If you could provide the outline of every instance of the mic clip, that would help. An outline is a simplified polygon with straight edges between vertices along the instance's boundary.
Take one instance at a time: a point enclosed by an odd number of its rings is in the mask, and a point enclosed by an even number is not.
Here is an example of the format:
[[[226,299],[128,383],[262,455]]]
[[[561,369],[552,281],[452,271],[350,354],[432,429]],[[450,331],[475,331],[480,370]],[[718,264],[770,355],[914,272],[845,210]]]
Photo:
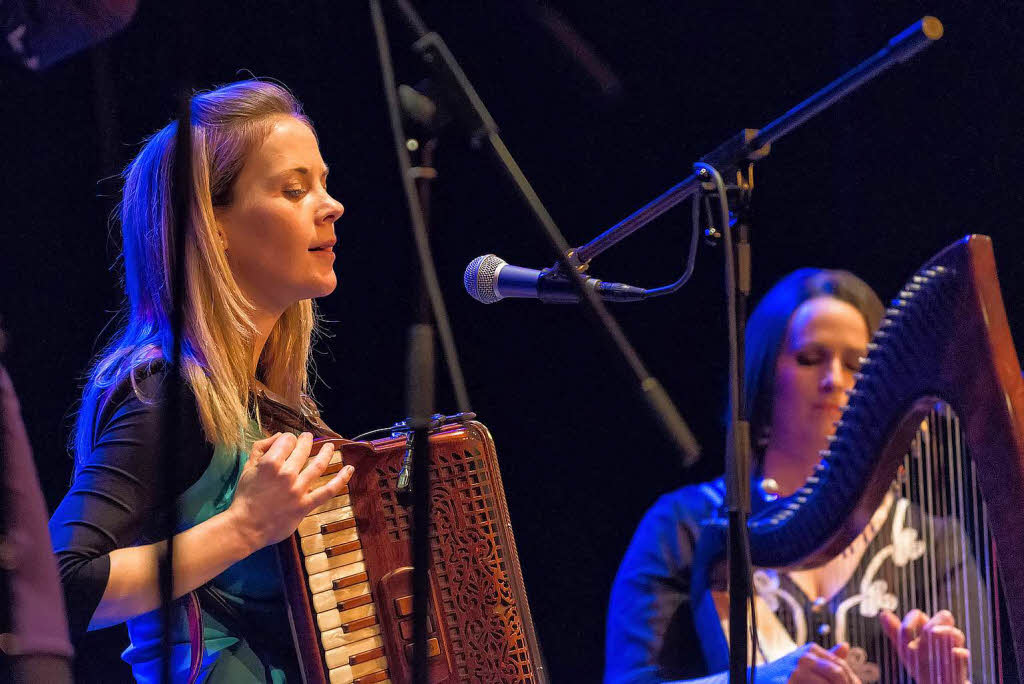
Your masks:
[[[580,298],[568,275],[564,271],[559,264],[540,272],[537,281],[537,298],[544,303],[577,303]],[[593,290],[600,298],[606,301],[617,302],[627,302],[646,300],[648,293],[646,289],[619,283],[610,283],[595,278],[583,276],[583,287]]]
[[[564,272],[559,263],[554,266],[542,270],[537,280],[537,298],[544,303],[575,303],[579,301],[579,297],[569,278]],[[584,282],[584,287],[592,287],[592,283],[599,282],[588,279]]]
[[[394,424],[391,429],[393,437],[405,436],[406,442],[406,450],[403,458],[402,465],[397,478],[396,491],[399,495],[409,495],[412,491],[412,482],[413,444],[412,440],[413,430],[410,424],[410,418]],[[427,426],[428,432],[434,432],[449,425],[468,422],[476,418],[476,414],[471,411],[451,415],[433,414]]]

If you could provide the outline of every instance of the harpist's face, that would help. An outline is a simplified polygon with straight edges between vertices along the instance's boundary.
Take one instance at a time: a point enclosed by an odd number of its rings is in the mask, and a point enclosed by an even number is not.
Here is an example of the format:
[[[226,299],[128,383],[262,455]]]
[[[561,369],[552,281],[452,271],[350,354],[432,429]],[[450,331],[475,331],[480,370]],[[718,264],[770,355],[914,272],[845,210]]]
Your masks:
[[[289,116],[280,116],[274,123],[262,145],[248,156],[233,188],[231,206],[216,209],[218,224],[223,235],[228,261],[236,280],[249,299],[263,312],[278,314],[296,301],[328,295],[337,286],[333,248],[336,241],[334,223],[343,213],[344,207],[327,193],[326,183],[328,170],[321,157],[315,135],[304,122]]]
[[[792,314],[785,342],[776,363],[772,424],[772,434],[777,446],[795,454],[823,449],[847,401],[847,393],[854,385],[854,374],[859,370],[859,358],[865,355],[869,336],[865,319],[855,307],[835,298],[824,296],[806,301]]]

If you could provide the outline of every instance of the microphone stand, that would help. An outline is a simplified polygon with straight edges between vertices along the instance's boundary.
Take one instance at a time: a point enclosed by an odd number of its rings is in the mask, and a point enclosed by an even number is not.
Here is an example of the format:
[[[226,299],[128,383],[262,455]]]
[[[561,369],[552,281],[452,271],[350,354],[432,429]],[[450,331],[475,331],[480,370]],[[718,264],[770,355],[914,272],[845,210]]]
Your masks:
[[[409,376],[410,424],[413,428],[413,451],[421,455],[413,463],[414,507],[413,544],[414,568],[413,681],[426,683],[428,676],[426,633],[426,612],[428,607],[429,517],[429,478],[426,435],[431,411],[433,389],[432,350],[429,325],[418,323],[410,334]],[[398,0],[403,18],[419,39],[413,46],[446,94],[455,114],[467,124],[475,143],[485,134],[497,156],[547,233],[555,254],[564,260],[568,245],[498,135],[496,125],[439,36],[430,32],[408,2]],[[384,23],[378,0],[369,0],[379,50],[388,107],[423,278],[423,284],[429,295],[435,320],[443,329],[447,320],[427,242],[425,218],[412,183]],[[569,277],[619,349],[630,370],[634,373],[648,403],[690,464],[696,459],[700,447],[659,382],[648,373],[597,295],[584,286],[581,274],[573,271]],[[468,403],[459,410],[468,411]]]
[[[499,135],[497,125],[441,37],[435,32],[429,31],[408,0],[396,0],[396,4],[409,27],[419,38],[411,47],[431,73],[432,79],[443,93],[453,115],[470,133],[471,141],[478,146],[485,138],[501,167],[511,179],[541,227],[562,269],[558,277],[566,277],[574,284],[587,312],[595,318],[631,374],[651,410],[689,466],[696,461],[700,448],[692,433],[658,380],[649,373],[619,326],[597,294],[585,286],[581,272],[571,266],[569,245]]]
[[[412,531],[411,552],[413,567],[413,646],[412,667],[413,681],[422,684],[429,682],[429,666],[427,617],[430,600],[429,585],[431,504],[429,434],[434,401],[434,365],[433,323],[437,325],[451,384],[461,413],[470,413],[470,405],[428,239],[429,184],[436,174],[431,165],[435,143],[432,139],[424,145],[420,166],[413,168],[408,153],[409,149],[401,118],[399,99],[380,0],[370,0],[370,9],[378,50],[390,122],[412,229],[419,267],[419,292],[416,322],[410,326],[407,362],[407,388],[408,426],[413,428],[407,462],[412,460]]]
[[[173,613],[174,539],[178,510],[173,484],[176,478],[176,456],[180,451],[182,406],[184,401],[181,374],[182,339],[184,327],[185,259],[192,199],[192,172],[191,97],[184,88],[180,96],[175,141],[172,186],[172,209],[173,221],[170,328],[170,357],[167,361],[167,371],[163,385],[164,407],[161,413],[161,510],[165,516],[162,527],[166,541],[165,552],[159,556],[158,567],[162,627],[161,642],[161,681],[168,684],[173,681],[172,652]]]
[[[719,201],[724,242],[730,355],[729,373],[730,421],[725,475],[728,534],[727,562],[729,567],[729,681],[734,684],[746,681],[748,657],[747,607],[750,603],[751,634],[756,649],[756,629],[751,591],[751,566],[747,522],[750,512],[750,483],[751,451],[747,408],[742,387],[746,311],[751,279],[749,195],[753,184],[753,162],[767,156],[771,144],[896,63],[904,62],[942,36],[943,28],[938,19],[926,16],[890,40],[884,48],[761,129],[744,129],[694,164],[696,172],[594,239],[568,253],[569,266],[575,271],[585,270],[593,258],[689,197],[698,202],[701,189],[714,189]],[[722,177],[737,175],[739,201],[731,212],[728,190]],[[739,237],[738,244],[733,245],[730,215],[735,216]],[[744,166],[749,167],[746,180],[740,170]],[[566,268],[562,259],[552,269]]]
[[[691,464],[700,451],[691,433],[658,381],[650,376],[597,295],[584,287],[582,274],[593,258],[687,198],[697,195],[705,183],[713,181],[723,218],[722,232],[725,239],[726,287],[729,322],[731,426],[726,468],[727,502],[729,515],[730,611],[730,682],[737,684],[746,680],[748,604],[751,600],[749,543],[746,523],[749,513],[750,436],[741,388],[745,310],[750,288],[749,216],[740,221],[738,246],[732,244],[727,191],[722,176],[732,176],[743,164],[751,165],[768,154],[772,143],[898,62],[904,62],[942,36],[943,24],[933,17],[925,17],[890,40],[883,49],[761,129],[744,129],[700,160],[693,174],[587,244],[571,249],[499,136],[496,124],[439,35],[430,32],[407,0],[395,0],[410,27],[420,37],[412,47],[447,94],[454,113],[472,133],[474,144],[485,138],[542,227],[558,258],[550,277],[568,277],[577,288],[587,308],[600,323],[638,379],[648,404]]]

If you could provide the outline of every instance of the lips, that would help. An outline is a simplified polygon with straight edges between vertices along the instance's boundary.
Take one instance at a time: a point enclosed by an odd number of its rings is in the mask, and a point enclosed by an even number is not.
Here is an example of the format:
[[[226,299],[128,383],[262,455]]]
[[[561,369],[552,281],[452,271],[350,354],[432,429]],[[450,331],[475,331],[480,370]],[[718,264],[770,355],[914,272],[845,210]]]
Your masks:
[[[336,244],[337,240],[328,240],[330,241],[325,241],[311,247],[308,251],[313,252],[320,252],[325,251],[330,252]]]

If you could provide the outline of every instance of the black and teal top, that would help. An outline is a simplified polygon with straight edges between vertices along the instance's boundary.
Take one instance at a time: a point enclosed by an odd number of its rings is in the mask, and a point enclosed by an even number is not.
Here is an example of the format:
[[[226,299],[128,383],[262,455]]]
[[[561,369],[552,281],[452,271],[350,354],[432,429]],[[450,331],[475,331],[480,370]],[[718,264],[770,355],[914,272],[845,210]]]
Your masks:
[[[74,483],[49,523],[65,594],[73,640],[84,633],[105,590],[109,574],[109,553],[116,549],[160,540],[161,448],[157,440],[162,419],[160,403],[141,401],[127,382],[110,396],[96,418],[92,452],[78,468]],[[267,547],[236,563],[197,592],[202,615],[204,651],[200,682],[285,682],[296,671],[289,625],[281,591],[280,573],[273,547]],[[188,390],[182,405],[183,435],[173,485],[178,507],[177,531],[183,531],[229,508],[248,452],[212,445],[204,437],[194,397]],[[123,655],[138,682],[158,682],[161,674],[160,610],[127,621],[131,644]],[[185,596],[174,604],[174,680],[184,679],[189,670],[191,654]],[[166,373],[159,368],[137,381],[141,395],[156,398]]]

